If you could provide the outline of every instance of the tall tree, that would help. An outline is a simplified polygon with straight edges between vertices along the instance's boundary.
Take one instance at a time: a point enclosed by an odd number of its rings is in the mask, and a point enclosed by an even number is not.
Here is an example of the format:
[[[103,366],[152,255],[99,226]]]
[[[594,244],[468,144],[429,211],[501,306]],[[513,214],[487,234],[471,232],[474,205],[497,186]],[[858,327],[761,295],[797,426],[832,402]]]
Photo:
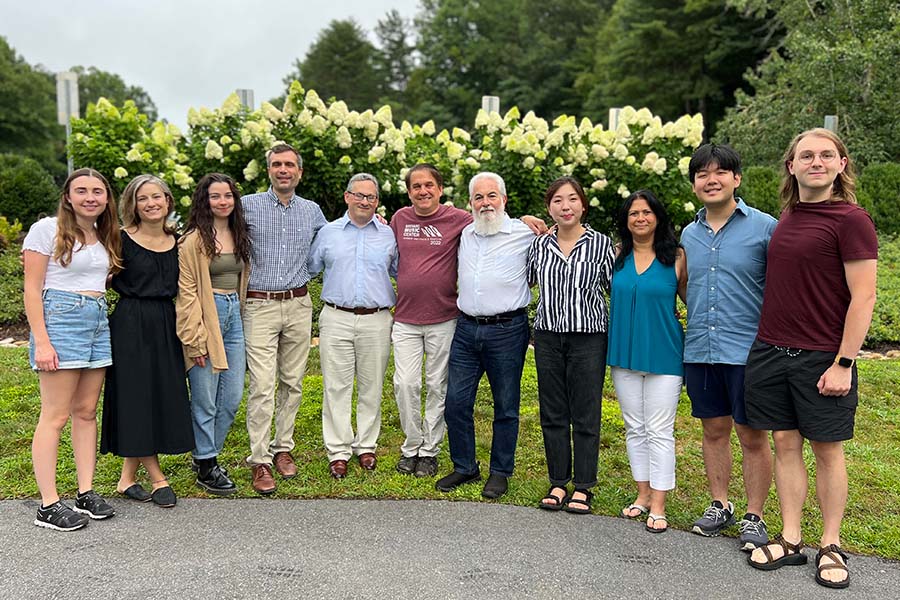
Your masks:
[[[399,98],[406,90],[414,65],[414,57],[415,47],[411,35],[412,25],[408,19],[403,18],[396,9],[392,9],[376,24],[375,33],[378,40],[378,48],[375,61],[383,80],[383,93],[388,96]]]
[[[737,102],[720,125],[720,138],[732,142],[749,163],[776,165],[792,137],[802,130],[822,125],[824,115],[831,114],[839,116],[839,133],[848,144],[855,159],[862,163],[900,160],[900,122],[897,118],[897,99],[900,95],[900,6],[893,0],[743,0],[750,6],[759,9],[774,8],[789,31],[781,49],[772,52],[758,67],[746,75],[752,91],[735,95]]]
[[[308,89],[314,89],[322,99],[332,97],[345,101],[351,109],[364,110],[375,105],[381,94],[381,82],[376,64],[376,49],[366,36],[366,32],[352,19],[331,21],[328,27],[321,32],[302,60],[294,60],[294,70],[283,79],[287,87],[296,78]]]
[[[665,118],[673,119],[682,114],[700,112],[709,130],[733,101],[734,92],[743,84],[742,76],[748,67],[755,65],[765,54],[767,48],[778,42],[778,35],[773,36],[765,19],[724,6],[723,0],[616,0],[605,25],[596,33],[595,65],[592,73],[581,78],[579,85],[586,98],[586,107],[594,114],[603,114],[609,107],[626,105],[645,106]]]
[[[95,103],[101,96],[106,98],[115,104],[121,106],[125,100],[133,100],[140,111],[147,115],[151,123],[158,118],[157,107],[147,92],[141,87],[127,85],[119,75],[99,70],[95,67],[74,66],[70,70],[78,74],[79,102],[80,115],[85,116],[88,103]]]

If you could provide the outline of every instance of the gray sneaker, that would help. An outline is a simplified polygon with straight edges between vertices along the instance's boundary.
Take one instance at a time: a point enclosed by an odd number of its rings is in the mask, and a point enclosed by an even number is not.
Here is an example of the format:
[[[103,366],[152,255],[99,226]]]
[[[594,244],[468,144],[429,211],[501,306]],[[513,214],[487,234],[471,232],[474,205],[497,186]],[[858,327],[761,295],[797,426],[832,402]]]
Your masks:
[[[727,508],[719,501],[714,501],[706,509],[702,517],[693,524],[692,532],[709,537],[720,535],[721,531],[735,523],[733,503],[729,502]]]
[[[59,500],[47,507],[39,507],[34,521],[34,525],[59,531],[71,531],[79,529],[85,526],[89,521],[88,517],[77,513]]]
[[[115,515],[115,509],[103,498],[93,490],[89,490],[83,494],[77,494],[73,510],[79,513],[85,514],[92,519],[99,520],[108,518]]]
[[[428,477],[433,477],[437,474],[438,464],[436,457],[420,457],[415,471],[415,475],[417,478]]]
[[[416,456],[407,457],[402,455],[396,466],[397,471],[403,474],[413,474],[416,470],[419,458]]]
[[[740,534],[739,540],[741,545],[741,550],[751,552],[756,548],[765,545],[769,540],[766,523],[757,515],[750,513],[746,513],[743,518],[738,523]]]

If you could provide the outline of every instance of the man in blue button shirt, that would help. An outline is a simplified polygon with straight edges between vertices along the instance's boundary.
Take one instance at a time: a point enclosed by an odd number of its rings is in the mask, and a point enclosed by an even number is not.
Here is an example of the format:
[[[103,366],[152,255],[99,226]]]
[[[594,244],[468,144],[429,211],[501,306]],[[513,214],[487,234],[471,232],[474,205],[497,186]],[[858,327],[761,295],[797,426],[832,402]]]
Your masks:
[[[703,427],[703,455],[712,501],[692,530],[700,535],[714,536],[735,523],[734,506],[728,499],[728,486],[732,468],[731,431],[733,426],[741,444],[744,486],[747,497],[747,512],[739,523],[741,550],[749,551],[769,541],[763,517],[763,507],[772,481],[772,456],[767,433],[749,428],[744,405],[744,371],[750,347],[756,336],[762,303],[768,243],[777,222],[773,217],[746,205],[735,193],[741,182],[740,156],[727,145],[706,144],[697,149],[689,163],[689,175],[695,195],[703,205],[694,221],[684,229],[680,241],[686,253],[688,270],[687,299],[688,316],[684,355],[686,388],[692,404],[692,415],[701,419]]]
[[[381,404],[383,381],[390,353],[391,331],[393,320],[390,309],[397,301],[390,277],[396,277],[398,253],[393,231],[374,216],[379,200],[379,188],[376,178],[366,172],[352,176],[343,197],[348,207],[346,215],[321,228],[312,245],[308,264],[311,275],[325,270],[321,297],[325,305],[319,317],[320,338],[319,349],[324,391],[322,417],[324,441],[330,462],[329,469],[333,478],[341,479],[347,475],[347,461],[355,454],[362,468],[368,470],[376,469],[375,451],[381,424]],[[351,403],[355,376],[358,388],[356,434],[351,424]]]

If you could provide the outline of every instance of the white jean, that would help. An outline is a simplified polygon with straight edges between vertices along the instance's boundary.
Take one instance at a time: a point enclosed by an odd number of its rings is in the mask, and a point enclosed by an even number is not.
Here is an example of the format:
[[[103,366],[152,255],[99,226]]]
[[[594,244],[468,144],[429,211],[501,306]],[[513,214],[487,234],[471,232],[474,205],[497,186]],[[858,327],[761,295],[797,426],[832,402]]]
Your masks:
[[[393,319],[389,309],[366,315],[357,315],[325,305],[320,315],[320,362],[323,380],[323,404],[322,413],[323,437],[329,460],[347,460],[354,454],[358,455],[375,451],[381,424],[381,404],[385,373],[390,354],[390,338]],[[357,386],[356,435],[353,430],[351,419],[354,378]]]
[[[620,406],[626,430],[626,446],[634,481],[649,482],[651,489],[666,491],[675,488],[675,457],[674,424],[682,383],[682,376],[654,374],[615,367],[611,367],[610,371]]]
[[[401,454],[406,457],[432,457],[437,455],[445,432],[444,407],[447,388],[449,355],[456,326],[456,318],[442,323],[419,325],[395,322],[391,336],[394,349],[394,389],[401,425],[406,437],[401,447]],[[425,377],[426,397],[423,417],[421,396],[423,356],[425,360]]]

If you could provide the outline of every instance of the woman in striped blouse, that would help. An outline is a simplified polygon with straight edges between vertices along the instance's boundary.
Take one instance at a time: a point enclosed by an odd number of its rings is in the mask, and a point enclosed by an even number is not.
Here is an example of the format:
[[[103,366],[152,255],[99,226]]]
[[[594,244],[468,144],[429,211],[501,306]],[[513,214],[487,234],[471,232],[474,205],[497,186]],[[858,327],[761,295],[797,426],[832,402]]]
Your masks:
[[[549,491],[539,504],[540,508],[583,514],[591,512],[592,490],[597,481],[602,388],[604,383],[607,336],[607,309],[604,293],[609,288],[614,252],[610,239],[582,222],[589,204],[581,185],[572,177],[562,177],[553,182],[546,192],[545,199],[549,214],[556,224],[549,235],[536,238],[530,249],[528,265],[530,282],[539,284],[540,292],[534,328],[535,358],[537,372],[541,422],[550,483]],[[569,495],[568,482],[573,482],[574,491]]]

